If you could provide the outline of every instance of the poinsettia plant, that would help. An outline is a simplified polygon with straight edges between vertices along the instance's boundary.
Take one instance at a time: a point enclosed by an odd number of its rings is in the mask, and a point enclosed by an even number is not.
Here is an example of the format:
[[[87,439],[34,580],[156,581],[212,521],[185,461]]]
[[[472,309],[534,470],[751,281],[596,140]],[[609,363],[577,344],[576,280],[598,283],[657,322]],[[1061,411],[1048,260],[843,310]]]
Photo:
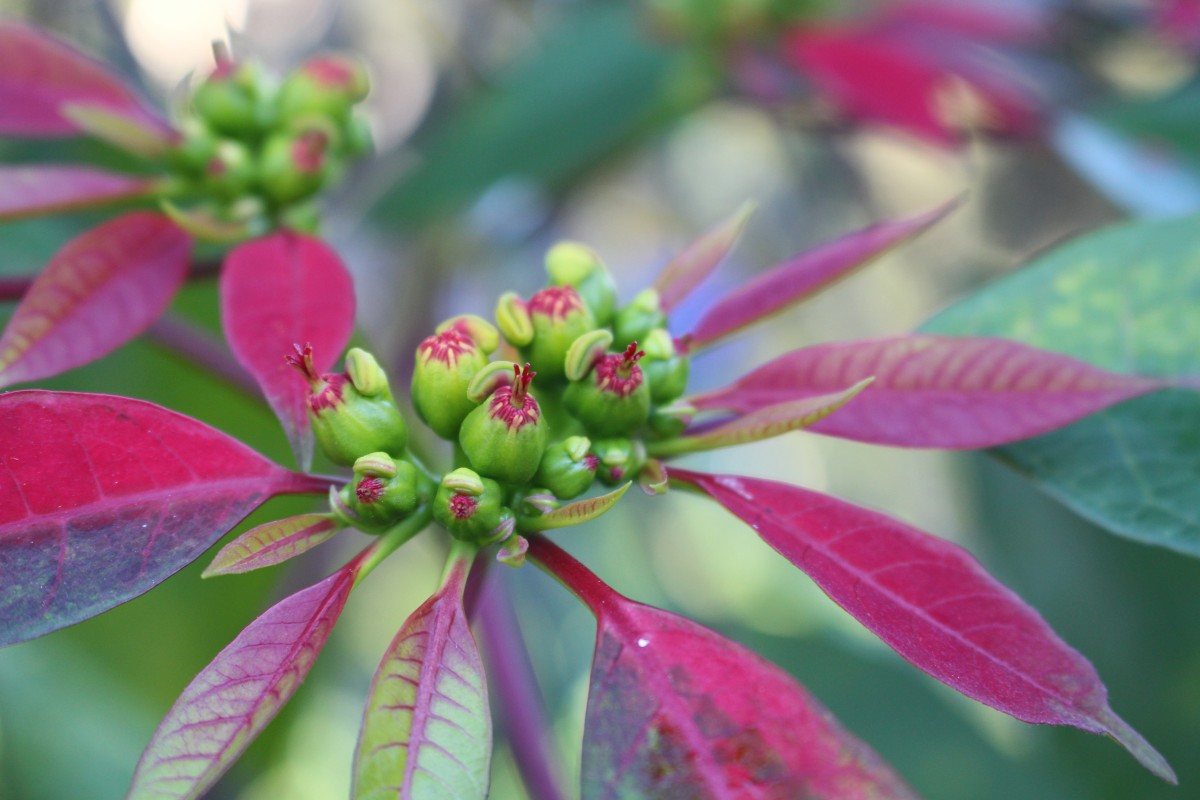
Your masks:
[[[144,592],[199,556],[267,497],[290,493],[328,495],[326,509],[257,526],[224,546],[205,571],[211,577],[280,564],[351,528],[373,536],[366,548],[323,580],[282,600],[249,625],[185,689],[154,734],[135,772],[129,798],[199,797],[211,787],[299,688],[355,588],[386,558],[428,526],[441,530],[447,555],[437,590],[400,626],[371,682],[354,758],[352,797],[487,796],[492,733],[487,676],[471,631],[467,584],[495,559],[514,568],[531,562],[555,577],[595,615],[597,631],[582,748],[583,797],[914,797],[913,790],[784,671],[696,622],[625,598],[551,540],[549,532],[597,522],[637,481],[650,502],[675,502],[675,493],[698,494],[731,512],[899,655],[960,693],[1026,722],[1065,725],[1110,736],[1164,781],[1176,780],[1165,759],[1110,708],[1104,686],[1090,664],[963,548],[881,513],[787,483],[700,471],[674,463],[689,454],[747,444],[800,429],[890,446],[983,448],[1035,436],[1179,381],[1118,373],[1010,340],[919,334],[801,347],[712,391],[688,392],[693,355],[812,295],[939,221],[955,204],[919,216],[881,223],[803,252],[718,299],[687,331],[672,331],[671,314],[716,267],[736,241],[748,213],[741,211],[671,259],[653,283],[623,304],[597,252],[567,241],[546,253],[547,284],[527,296],[508,291],[497,300],[492,321],[468,312],[446,320],[416,347],[411,393],[418,420],[451,445],[448,460],[418,455],[384,369],[360,347],[346,352],[343,373],[323,372],[323,346],[340,353],[349,336],[326,333],[322,315],[288,317],[298,340],[275,353],[276,367],[299,388],[309,429],[328,460],[352,469],[351,478],[312,475],[280,467],[210,426],[149,403],[120,397],[27,390],[1,394],[0,575],[0,641],[11,645],[86,619]],[[235,350],[250,347],[278,320],[262,315],[262,297],[225,293],[226,327]],[[292,275],[311,254],[309,240],[289,234],[297,247],[258,242],[254,269]],[[533,794],[555,797],[562,789],[531,768]],[[511,735],[537,738],[526,719]]]
[[[31,138],[94,137],[144,162],[145,173],[121,173],[88,165],[7,165],[0,168],[0,221],[135,201],[153,202],[154,210],[129,210],[65,243],[34,281],[6,281],[7,293],[21,300],[0,337],[0,387],[41,380],[100,358],[150,327],[189,275],[194,242],[228,248],[222,280],[223,302],[247,307],[259,301],[261,315],[274,315],[277,325],[260,324],[256,337],[232,336],[238,356],[288,423],[289,436],[302,463],[310,463],[312,448],[297,393],[278,379],[274,354],[298,335],[297,320],[312,317],[299,294],[306,290],[330,310],[303,332],[321,343],[328,368],[353,324],[353,286],[337,255],[312,235],[317,231],[319,193],[338,179],[349,161],[370,149],[369,129],[353,108],[368,92],[366,69],[353,58],[330,55],[313,57],[276,82],[252,62],[234,62],[222,47],[215,47],[216,67],[192,89],[173,124],[146,106],[123,80],[99,62],[36,29],[10,21],[0,22],[0,50],[12,66],[0,82],[0,136]],[[295,255],[274,260],[289,265],[287,275],[255,269],[264,253],[283,250]]]

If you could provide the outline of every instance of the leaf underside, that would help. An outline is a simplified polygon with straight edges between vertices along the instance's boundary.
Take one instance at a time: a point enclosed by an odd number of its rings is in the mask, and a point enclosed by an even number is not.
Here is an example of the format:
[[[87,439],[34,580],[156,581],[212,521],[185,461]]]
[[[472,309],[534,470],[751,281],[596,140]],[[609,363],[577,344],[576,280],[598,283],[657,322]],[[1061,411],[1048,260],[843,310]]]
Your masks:
[[[457,560],[442,587],[408,618],[390,645],[372,681],[355,758],[353,797],[357,800],[389,800],[454,797],[466,800],[487,797],[491,748],[491,724],[483,668],[461,601],[469,558]]]
[[[197,421],[146,402],[119,397],[39,391],[19,391],[0,395],[0,538],[0,646],[23,641],[86,619],[140,595],[195,559],[252,510],[274,494],[321,491],[327,482],[286,471],[224,434]]]
[[[199,797],[214,784],[293,695],[310,670],[344,606],[356,576],[356,562],[352,562],[328,578],[281,601],[249,625],[189,684],[156,730],[139,763],[126,800],[191,800]]]
[[[1159,753],[1109,708],[1106,690],[1089,662],[1060,639],[1033,609],[994,579],[963,549],[878,513],[817,493],[776,482],[732,476],[710,475],[674,469],[671,478],[696,486],[745,522],[772,547],[811,577],[834,601],[915,666],[967,696],[1027,722],[1068,725],[1112,736],[1148,769],[1172,783],[1175,774]]]

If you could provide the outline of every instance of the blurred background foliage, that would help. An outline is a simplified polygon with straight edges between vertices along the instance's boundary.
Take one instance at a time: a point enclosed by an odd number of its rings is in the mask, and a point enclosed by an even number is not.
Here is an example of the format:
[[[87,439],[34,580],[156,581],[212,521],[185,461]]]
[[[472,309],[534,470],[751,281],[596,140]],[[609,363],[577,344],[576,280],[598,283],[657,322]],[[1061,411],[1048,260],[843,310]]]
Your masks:
[[[711,297],[806,246],[880,218],[918,212],[967,191],[967,206],[927,235],[815,300],[696,362],[694,386],[712,386],[803,343],[901,332],[1057,241],[1130,215],[1177,214],[1200,207],[1200,81],[1188,43],[1153,27],[1154,2],[1047,2],[1055,32],[1022,56],[1020,70],[1050,98],[1040,135],[1022,140],[974,138],[950,149],[892,128],[834,120],[794,73],[782,77],[795,94],[767,101],[738,78],[733,54],[797,19],[878,13],[887,3],[649,0],[641,5],[600,0],[54,0],[0,0],[0,14],[34,22],[104,57],[169,108],[189,74],[208,70],[214,37],[280,71],[322,48],[358,51],[372,67],[374,91],[368,101],[379,155],[350,178],[329,207],[325,231],[357,277],[361,336],[405,383],[415,343],[451,312],[489,313],[503,288],[529,293],[542,283],[541,254],[559,238],[578,238],[602,252],[629,298],[689,239],[752,198],[760,209],[723,270],[676,315],[678,331]],[[1162,786],[1110,742],[1072,730],[1029,727],[968,701],[916,671],[874,640],[735,520],[692,497],[647,498],[635,492],[604,521],[557,537],[623,594],[689,615],[756,649],[794,674],[928,798],[1176,798],[1200,793],[1200,591],[1200,565],[1186,557],[1116,538],[1084,522],[984,455],[899,451],[800,434],[695,459],[696,467],[788,480],[882,509],[927,530],[961,541],[1098,667],[1117,710],[1173,762],[1184,788]],[[202,582],[203,560],[144,597],[69,630],[0,652],[0,798],[119,798],[153,727],[194,673],[268,604],[326,574],[361,542],[341,540],[286,567]],[[366,684],[395,628],[429,594],[440,568],[439,542],[426,536],[380,569],[354,597],[304,689],[210,796],[219,798],[313,800],[344,796]],[[284,436],[266,406],[145,337],[104,360],[47,383],[49,388],[114,393],[149,399],[214,424],[282,463],[291,463]],[[593,626],[583,609],[536,569],[496,570],[513,597],[553,719],[564,771],[576,771]],[[0,276],[33,273],[62,242],[95,220],[82,215],[8,224],[0,232]],[[79,143],[3,143],[5,161],[63,159],[115,164],[113,152]],[[172,312],[217,334],[215,284],[197,280],[177,299]],[[501,740],[492,787],[498,800],[525,796]],[[304,510],[305,501],[276,501],[238,528]]]

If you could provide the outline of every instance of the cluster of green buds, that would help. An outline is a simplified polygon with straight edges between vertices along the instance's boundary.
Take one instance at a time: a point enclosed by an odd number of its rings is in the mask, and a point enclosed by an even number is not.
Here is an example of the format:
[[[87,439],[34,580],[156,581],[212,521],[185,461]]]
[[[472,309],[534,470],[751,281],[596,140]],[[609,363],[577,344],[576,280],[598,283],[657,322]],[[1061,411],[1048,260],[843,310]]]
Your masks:
[[[309,412],[318,442],[331,461],[353,466],[354,480],[334,495],[332,513],[342,524],[380,533],[418,513],[428,514],[455,538],[480,547],[501,542],[500,560],[520,565],[527,545],[521,534],[574,524],[603,513],[635,478],[652,493],[664,487],[662,466],[646,455],[656,443],[678,436],[686,421],[678,407],[688,379],[689,357],[668,332],[655,289],[646,290],[621,307],[609,272],[595,252],[572,242],[552,247],[546,258],[547,285],[526,299],[511,291],[498,298],[493,323],[477,315],[461,315],[445,321],[417,346],[411,389],[416,414],[436,435],[452,444],[453,464],[439,479],[407,451],[407,432],[382,370],[371,356],[358,348],[348,352],[345,374],[315,375],[308,350],[301,348],[289,359],[310,381]],[[580,499],[598,484],[621,487],[602,496]]]
[[[171,200],[166,209],[179,224],[202,238],[234,238],[261,233],[276,223],[311,232],[317,219],[313,198],[321,189],[337,180],[350,159],[366,154],[371,148],[370,130],[353,108],[367,95],[369,84],[365,67],[354,59],[336,55],[318,55],[301,64],[280,81],[273,80],[254,62],[233,62],[223,51],[217,50],[217,68],[195,88],[180,124],[178,141],[165,158],[176,179],[175,194],[181,198],[198,197],[200,202],[185,207]]]

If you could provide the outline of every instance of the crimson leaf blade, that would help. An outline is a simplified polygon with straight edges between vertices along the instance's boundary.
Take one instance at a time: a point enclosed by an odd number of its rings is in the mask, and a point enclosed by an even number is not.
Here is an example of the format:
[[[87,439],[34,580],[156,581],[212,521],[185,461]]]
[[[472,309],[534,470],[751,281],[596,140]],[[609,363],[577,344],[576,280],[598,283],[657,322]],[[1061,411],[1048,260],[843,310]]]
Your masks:
[[[327,372],[343,351],[354,329],[355,299],[351,278],[335,252],[316,238],[289,231],[281,231],[236,247],[225,259],[220,282],[222,322],[236,359],[256,378],[267,400],[282,423],[302,468],[307,469],[311,463],[313,446],[307,408],[308,385],[284,360],[296,344],[312,344],[315,370]]]
[[[1174,784],[1175,774],[1160,753],[1109,708],[1106,690],[1089,661],[1058,637],[1035,610],[985,572],[965,550],[884,515],[814,492],[773,481],[672,469],[672,478],[700,489],[752,527],[765,541],[812,578],[834,601],[915,666],[967,696],[1029,723],[1069,725],[1113,737],[1152,773]]]
[[[817,246],[757,276],[719,301],[704,314],[684,340],[692,348],[703,347],[782,310],[822,289],[941,220],[960,205],[957,200],[921,215],[880,223]]]
[[[353,797],[357,800],[377,800],[451,796],[465,800],[487,797],[491,748],[491,724],[483,666],[463,609],[463,591],[472,553],[462,552],[453,556],[442,586],[408,618],[390,645],[372,681],[355,756]]]
[[[585,722],[582,773],[584,798],[699,798],[703,800],[731,800],[735,798],[835,798],[851,800],[916,798],[911,789],[864,744],[844,729],[820,703],[786,673],[750,651],[689,620],[623,598],[554,544],[539,536],[531,539],[531,556],[582,598],[597,617],[597,638]]]
[[[284,599],[248,625],[186,688],[154,733],[137,767],[126,800],[194,800],[210,788],[287,702],[306,677],[341,612],[353,586],[361,559],[356,559],[322,581]]]
[[[140,595],[194,560],[247,514],[275,494],[328,491],[327,481],[282,469],[230,437],[195,420],[146,402],[119,397],[39,391],[19,391],[0,395],[0,539],[0,646],[24,641],[96,615]]]
[[[698,410],[723,409],[749,414],[768,406],[837,390],[856,380],[874,376],[871,386],[837,413],[808,427],[815,432],[879,444],[898,446],[963,449],[988,447],[1045,433],[1114,404],[1170,385],[1168,381],[1110,372],[1063,355],[1002,339],[910,335],[812,346],[788,353],[754,370],[727,387],[688,399]]]
[[[191,239],[161,214],[133,212],[109,221],[76,237],[57,252],[41,275],[33,283],[0,336],[0,387],[49,377],[100,358],[141,332],[163,313],[186,275]]]

